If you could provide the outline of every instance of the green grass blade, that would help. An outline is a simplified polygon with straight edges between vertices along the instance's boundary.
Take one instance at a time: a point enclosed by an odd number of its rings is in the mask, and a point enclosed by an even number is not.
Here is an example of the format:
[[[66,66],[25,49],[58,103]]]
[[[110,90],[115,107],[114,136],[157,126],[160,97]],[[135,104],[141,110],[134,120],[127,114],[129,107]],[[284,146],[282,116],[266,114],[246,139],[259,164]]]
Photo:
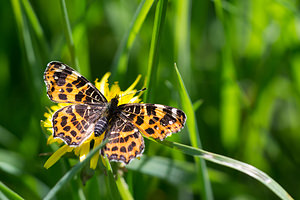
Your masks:
[[[178,65],[181,72],[182,77],[185,79],[185,84],[187,88],[190,88],[192,82],[191,75],[192,77],[191,59],[191,55],[190,51],[191,47],[190,42],[190,34],[191,12],[192,0],[178,0],[173,2],[176,4],[175,11],[176,12],[175,23],[174,43],[175,51],[175,57],[177,60]]]
[[[154,0],[143,0],[139,5],[133,18],[132,22],[128,31],[125,35],[119,47],[115,57],[113,61],[112,68],[112,78],[114,79],[120,75],[123,75],[127,70],[127,66],[129,54],[128,54],[131,47],[132,47],[133,43],[143,24],[145,19],[148,14],[151,7],[154,2]]]
[[[157,71],[158,55],[158,49],[160,41],[160,37],[162,32],[162,29],[164,24],[168,1],[166,0],[159,0],[157,4],[155,16],[153,29],[151,43],[148,62],[148,68],[147,75],[145,81],[145,87],[147,88],[154,83],[155,85],[155,79]],[[150,91],[149,88],[146,92],[145,90],[144,97],[143,95],[144,102],[151,102],[151,99]],[[153,90],[155,87],[151,90],[151,93],[155,93]]]
[[[157,141],[157,142],[167,146],[178,150],[188,155],[199,157],[218,164],[229,167],[244,173],[254,178],[262,183],[266,186],[272,191],[279,197],[284,200],[289,200],[293,199],[279,184],[265,173],[258,169],[248,164],[241,162],[225,156],[220,155],[205,151],[204,150],[181,144],[164,140],[166,141]]]
[[[3,138],[0,141],[0,145],[2,145],[4,147],[9,148],[11,146],[18,145],[20,144],[20,140],[11,132],[4,127],[5,126],[0,125],[0,138]]]
[[[182,186],[183,185],[187,186],[195,181],[197,177],[197,174],[195,170],[195,164],[184,161],[174,160],[173,159],[156,156],[147,157],[146,155],[143,155],[140,160],[135,160],[125,167],[130,170],[137,171],[149,175],[163,179],[170,183],[174,185]]]
[[[119,173],[118,173],[116,181],[117,186],[121,196],[123,200],[132,200],[134,199],[131,194],[128,187],[127,183],[125,181],[124,177]]]
[[[219,19],[219,20],[223,21],[224,19],[223,8],[222,1],[220,0],[216,0],[214,1],[216,13]]]
[[[22,0],[23,5],[25,9],[25,11],[31,24],[36,35],[39,41],[39,43],[42,47],[44,52],[43,53],[47,54],[49,53],[49,49],[48,44],[46,40],[44,32],[40,23],[29,1],[27,0]]]
[[[197,100],[197,101],[193,103],[193,108],[195,113],[198,109],[199,109],[203,102],[203,100]]]
[[[117,193],[119,192],[123,200],[133,200],[133,198],[130,192],[127,184],[124,179],[122,175],[122,172],[117,169],[118,170],[116,174],[116,179],[115,179],[113,174],[114,174],[110,163],[107,157],[105,157],[105,161],[107,168],[108,177],[109,185],[110,192],[112,195],[112,199],[118,199]],[[115,187],[116,185],[117,187],[117,188]]]
[[[89,153],[85,159],[77,164],[60,179],[56,184],[49,192],[44,198],[44,200],[48,200],[52,199],[59,190],[67,183],[71,180],[71,178],[75,176],[85,165],[92,157],[95,153],[99,153],[99,151],[108,141],[109,140],[104,140],[102,143],[91,151]]]
[[[222,140],[225,146],[229,149],[234,149],[236,146],[238,141],[240,121],[240,95],[239,88],[236,82],[235,71],[231,54],[230,48],[228,46],[222,50],[223,55],[222,62],[222,67],[221,74],[222,72],[221,99],[221,128]]]
[[[120,199],[120,195],[119,190],[117,187],[112,168],[108,158],[106,157],[104,158],[106,169],[107,174],[106,179],[106,183],[109,195],[109,198],[113,200],[116,199]]]
[[[226,148],[231,149],[235,149],[238,141],[238,136],[240,124],[240,95],[239,88],[236,82],[236,73],[232,56],[232,44],[231,46],[233,32],[230,23],[229,19],[225,19],[223,12],[222,1],[216,0],[215,3],[215,7],[217,15],[222,24],[224,32],[225,42],[222,47],[221,54],[222,63],[221,70],[221,121],[221,134],[223,143]]]
[[[182,104],[183,109],[187,116],[187,119],[186,124],[189,131],[190,140],[193,147],[199,148],[203,148],[202,147],[199,134],[198,129],[196,122],[196,117],[194,112],[193,105],[190,99],[182,79],[177,67],[175,63],[175,69],[177,74],[177,78],[179,87],[179,92]],[[213,199],[213,195],[211,185],[209,179],[205,161],[201,159],[197,158],[195,158],[195,163],[196,161],[197,169],[201,171],[200,172],[202,179],[202,185],[204,193],[205,199]]]
[[[30,68],[29,69],[31,73],[31,77],[30,77],[35,90],[35,94],[39,94],[40,89],[41,91],[41,86],[39,76],[40,75],[37,67],[35,66],[38,66],[37,62],[37,58],[35,53],[29,28],[28,23],[23,12],[21,5],[19,0],[11,0],[13,9],[15,16],[18,28],[19,29],[20,45],[24,47],[24,49],[28,63]]]
[[[0,190],[8,199],[13,200],[22,200],[23,198],[16,193],[5,185],[0,181]]]
[[[60,0],[61,8],[63,16],[63,21],[62,19],[63,25],[63,26],[67,43],[70,53],[72,65],[71,66],[76,69],[76,70],[80,72],[80,68],[78,62],[75,51],[75,46],[73,40],[71,27],[67,11],[65,0]]]
[[[7,150],[0,148],[0,169],[8,174],[18,176],[22,175],[22,171],[24,170],[25,162],[24,158],[19,154],[15,152]]]
[[[19,31],[20,41],[23,42],[23,36],[22,38],[21,33],[24,28],[24,24],[22,16],[22,12],[20,2],[19,0],[11,0],[11,2],[17,25]]]
[[[91,77],[90,61],[89,60],[90,56],[89,47],[89,42],[87,25],[84,23],[82,22],[75,25],[72,31],[72,32],[75,48],[76,56],[78,63],[78,64],[80,67],[80,73],[86,77],[86,78],[90,79]]]

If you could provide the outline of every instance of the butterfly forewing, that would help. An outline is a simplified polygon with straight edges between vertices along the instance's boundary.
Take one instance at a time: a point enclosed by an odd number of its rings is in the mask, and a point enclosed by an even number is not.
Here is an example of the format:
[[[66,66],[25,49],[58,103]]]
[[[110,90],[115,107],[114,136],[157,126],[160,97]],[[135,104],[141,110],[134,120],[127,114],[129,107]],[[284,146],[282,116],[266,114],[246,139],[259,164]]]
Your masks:
[[[106,98],[103,95],[99,90],[84,77],[74,70],[68,66],[64,64],[59,62],[53,61],[48,64],[44,74],[44,78],[47,88],[47,92],[48,96],[52,101],[62,103],[100,103],[107,102]]]
[[[144,150],[144,141],[142,136],[137,128],[130,122],[122,118],[118,117],[114,117],[111,122],[111,128],[107,131],[106,136],[110,140],[102,150],[102,155],[106,155],[110,161],[115,161],[122,162],[127,164],[134,158],[142,154]]]
[[[97,105],[75,104],[77,105],[72,105],[64,107],[55,112],[52,117],[53,133],[53,138],[59,138],[63,141],[70,146],[78,146],[84,141],[93,133],[96,121],[100,118],[100,113],[104,112],[106,108],[105,106]]]
[[[126,104],[119,106],[123,115],[129,120],[147,137],[151,137],[157,139],[163,140],[168,136],[181,130],[184,125],[186,120],[186,116],[183,111],[172,107],[156,104]]]

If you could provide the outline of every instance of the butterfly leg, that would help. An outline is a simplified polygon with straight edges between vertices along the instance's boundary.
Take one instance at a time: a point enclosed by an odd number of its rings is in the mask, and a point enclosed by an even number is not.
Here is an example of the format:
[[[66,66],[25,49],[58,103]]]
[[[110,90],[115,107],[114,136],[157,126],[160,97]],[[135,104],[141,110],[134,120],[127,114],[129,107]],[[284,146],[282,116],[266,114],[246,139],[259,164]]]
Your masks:
[[[96,137],[97,137],[101,136],[106,129],[107,129],[108,123],[107,119],[104,115],[104,117],[101,117],[97,122],[94,129],[94,133]]]

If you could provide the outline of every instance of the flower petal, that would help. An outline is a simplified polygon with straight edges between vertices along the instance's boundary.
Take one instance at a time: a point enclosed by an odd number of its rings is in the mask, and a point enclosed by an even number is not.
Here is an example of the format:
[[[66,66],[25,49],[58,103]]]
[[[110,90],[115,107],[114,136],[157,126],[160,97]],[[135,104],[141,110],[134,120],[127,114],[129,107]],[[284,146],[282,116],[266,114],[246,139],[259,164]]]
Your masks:
[[[51,119],[52,115],[51,114],[46,112],[45,114],[44,112],[44,117],[48,119]]]
[[[73,150],[73,147],[69,147],[69,146],[65,144],[65,145],[61,147],[55,152],[51,155],[44,165],[44,166],[47,170],[49,168],[57,162],[65,153],[70,152]]]
[[[55,142],[55,140],[52,135],[50,135],[47,140],[47,145],[51,144]]]
[[[89,152],[90,148],[90,143],[83,143],[83,145],[82,143],[80,147],[77,148],[80,148],[80,156],[79,158],[81,163],[83,160],[84,160]]]
[[[90,167],[91,169],[95,169],[97,165],[100,153],[97,153],[91,158],[90,163]],[[98,146],[102,141],[103,137],[101,138],[97,138],[97,139],[95,138],[94,148]],[[102,135],[104,135],[103,133]]]
[[[133,90],[139,81],[141,77],[141,75],[138,75],[138,77],[136,79],[126,91],[124,91],[125,94],[128,93]]]
[[[48,120],[46,120],[43,122],[43,126],[46,128],[50,128],[51,127],[52,129],[52,122],[51,124],[50,120],[46,119]]]
[[[113,82],[115,83],[111,86],[109,94],[107,97],[108,101],[109,101],[113,98],[120,94],[121,92],[121,90],[118,84],[118,82]]]
[[[76,156],[79,156],[80,154],[80,149],[81,151],[80,147],[76,147],[78,148],[74,148],[74,152]]]
[[[131,98],[129,102],[130,103],[139,103],[141,101],[138,96],[134,96],[136,97]]]
[[[109,92],[108,83],[108,78],[110,77],[111,73],[109,72],[107,72],[102,78],[100,82],[99,83],[96,79],[95,84],[96,88],[106,97]]]

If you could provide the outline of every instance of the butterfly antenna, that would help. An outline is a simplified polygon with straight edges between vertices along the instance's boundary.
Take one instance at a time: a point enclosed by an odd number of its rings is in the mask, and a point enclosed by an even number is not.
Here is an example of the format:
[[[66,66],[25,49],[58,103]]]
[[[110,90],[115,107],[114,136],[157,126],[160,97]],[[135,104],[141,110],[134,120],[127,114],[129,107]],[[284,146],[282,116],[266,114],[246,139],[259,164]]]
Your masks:
[[[133,91],[129,93],[123,95],[119,97],[119,98],[123,97],[127,95],[129,95],[135,93],[133,94],[137,94],[141,92],[146,90],[146,88],[143,88],[137,91]]]

